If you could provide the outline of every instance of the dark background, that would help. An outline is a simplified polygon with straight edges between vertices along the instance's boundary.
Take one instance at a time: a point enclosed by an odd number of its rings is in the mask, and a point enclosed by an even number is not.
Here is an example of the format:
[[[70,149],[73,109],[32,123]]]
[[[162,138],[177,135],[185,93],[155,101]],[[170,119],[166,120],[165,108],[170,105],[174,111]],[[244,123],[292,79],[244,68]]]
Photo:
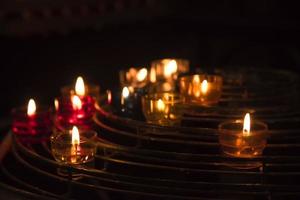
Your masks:
[[[59,88],[67,84],[74,84],[75,78],[80,74],[89,82],[99,84],[103,89],[118,84],[118,70],[132,66],[143,66],[148,64],[151,60],[164,57],[182,57],[191,60],[192,67],[223,67],[234,66],[282,68],[299,71],[300,56],[299,39],[300,35],[299,26],[300,13],[297,4],[279,0],[251,0],[244,1],[234,0],[187,1],[181,0],[88,0],[82,1],[58,0],[1,0],[0,5],[0,54],[1,62],[0,83],[1,94],[0,117],[3,118],[9,115],[10,110],[15,106],[25,105],[30,97],[34,97],[39,104],[50,104],[55,96],[59,95]]]

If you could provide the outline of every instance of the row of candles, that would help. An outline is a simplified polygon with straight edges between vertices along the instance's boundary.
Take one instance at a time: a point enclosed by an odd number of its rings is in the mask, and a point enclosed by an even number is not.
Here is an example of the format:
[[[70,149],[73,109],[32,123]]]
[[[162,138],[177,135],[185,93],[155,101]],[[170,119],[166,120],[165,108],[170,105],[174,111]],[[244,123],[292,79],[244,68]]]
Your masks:
[[[141,96],[141,104],[143,113],[148,123],[164,126],[173,126],[179,125],[187,107],[194,105],[204,107],[213,107],[217,105],[221,97],[223,83],[223,79],[220,75],[200,74],[188,75],[189,69],[189,61],[181,59],[163,59],[152,62],[150,69],[144,68],[133,68],[120,72],[120,77],[122,89],[121,104],[131,103],[132,98],[136,97],[141,88],[148,91]],[[224,153],[230,156],[248,158],[258,156],[262,154],[267,142],[267,132],[268,128],[266,124],[257,120],[250,122],[250,114],[247,112],[243,120],[231,120],[223,122],[219,126],[219,141]]]
[[[217,75],[198,74],[194,75],[185,75],[189,70],[189,61],[181,59],[161,59],[153,62],[150,68],[131,68],[125,71],[120,71],[120,79],[122,91],[120,95],[120,102],[121,107],[126,108],[136,100],[141,101],[142,109],[144,115],[148,123],[164,126],[175,126],[179,124],[185,111],[185,105],[193,104],[206,107],[217,105],[222,93],[222,77]],[[72,87],[66,87],[62,88],[62,96],[55,99],[55,120],[52,120],[52,112],[48,109],[37,108],[33,99],[29,101],[27,111],[23,108],[14,110],[12,130],[17,136],[33,138],[44,136],[49,137],[51,133],[51,147],[54,158],[59,162],[67,164],[80,164],[91,161],[96,151],[95,138],[97,138],[97,133],[92,130],[93,118],[96,112],[95,105],[100,94],[98,86],[89,85],[85,85],[82,77],[78,77],[75,85],[75,89]],[[219,125],[219,138],[222,149],[228,155],[236,157],[247,157],[249,158],[261,155],[266,144],[267,125],[258,121],[252,121],[250,130],[250,116],[248,112],[243,120],[239,120],[225,121]],[[108,105],[112,103],[113,98],[111,90],[106,92]],[[56,130],[52,131],[53,123]],[[179,92],[177,92],[177,86],[179,86]]]

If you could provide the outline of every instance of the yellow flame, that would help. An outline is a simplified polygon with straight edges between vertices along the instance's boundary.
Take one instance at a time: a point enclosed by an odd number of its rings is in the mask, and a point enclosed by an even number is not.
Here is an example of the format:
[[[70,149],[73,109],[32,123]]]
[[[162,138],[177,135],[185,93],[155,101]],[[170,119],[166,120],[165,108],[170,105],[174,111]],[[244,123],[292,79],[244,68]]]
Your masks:
[[[155,83],[156,81],[156,71],[154,67],[153,66],[150,70],[150,82]]]
[[[243,129],[243,134],[245,135],[249,135],[250,133],[250,115],[251,114],[247,113],[244,118]]]
[[[71,133],[72,135],[72,145],[78,145],[80,142],[79,130],[78,129],[76,126],[73,126]]]
[[[175,60],[171,60],[164,68],[164,74],[166,77],[170,77],[172,74],[177,72],[177,64]]]
[[[161,100],[163,99],[159,99],[157,102],[157,109],[160,111],[164,111],[165,107],[165,105],[163,101]]]
[[[193,77],[193,83],[198,84],[200,83],[200,77],[196,75],[196,76]]]
[[[110,90],[107,90],[107,100],[109,104],[112,102],[112,94]]]
[[[72,96],[72,105],[74,110],[78,110],[82,108],[82,103],[80,99],[77,95],[73,95],[75,96]]]
[[[208,84],[207,80],[203,80],[201,84],[201,92],[204,94],[206,94],[208,89]]]
[[[130,92],[128,87],[124,87],[122,91],[122,96],[123,98],[127,98],[129,96]]]
[[[55,110],[57,111],[59,108],[59,102],[56,98],[54,101]]]
[[[83,79],[81,76],[79,76],[76,81],[75,88],[75,93],[79,96],[84,96],[85,94],[85,87]]]
[[[28,103],[27,110],[27,114],[28,116],[32,116],[35,115],[36,111],[36,105],[34,100],[32,99],[30,99]]]
[[[140,81],[140,82],[145,80],[147,76],[148,72],[146,68],[143,68],[139,70],[137,74],[137,80]]]

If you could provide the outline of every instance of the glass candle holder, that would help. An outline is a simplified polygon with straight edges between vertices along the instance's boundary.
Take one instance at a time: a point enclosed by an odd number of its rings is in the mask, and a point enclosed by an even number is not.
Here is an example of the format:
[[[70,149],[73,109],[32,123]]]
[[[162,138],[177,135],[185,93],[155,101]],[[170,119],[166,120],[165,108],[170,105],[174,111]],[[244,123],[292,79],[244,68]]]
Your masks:
[[[183,113],[183,100],[181,96],[179,94],[175,93],[156,93],[154,94],[148,94],[142,97],[142,105],[143,113],[148,123],[156,124],[161,125],[176,125],[180,124]]]
[[[180,93],[184,96],[185,102],[185,103],[189,103],[201,105],[206,106],[213,105],[218,103],[222,93],[222,86],[223,80],[221,76],[215,75],[204,75],[198,74],[200,75],[194,75],[181,77],[179,81],[179,85]]]
[[[180,59],[166,58],[167,59],[163,59],[152,61],[151,66],[149,77],[151,83],[152,82],[153,83],[157,81],[173,81],[177,80],[178,76],[185,73],[189,72],[189,61],[184,59]]]
[[[125,87],[125,86],[129,87],[133,87],[134,89],[138,88],[142,88],[145,87],[149,80],[149,76],[148,69],[146,68],[130,68],[127,70],[123,70],[119,72],[121,87]]]
[[[119,111],[120,111],[119,114],[124,117],[127,117],[135,119],[140,119],[141,115],[143,118],[141,108],[141,96],[143,95],[144,91],[145,90],[139,89],[135,90],[131,87],[126,87],[126,86],[122,88],[121,93],[120,91],[116,91],[115,100],[114,104],[116,108],[120,108]]]
[[[85,163],[89,162],[93,160],[96,152],[96,140],[97,134],[95,131],[81,130],[78,131],[79,135],[78,139],[76,143],[73,142],[72,130],[66,130],[62,131],[55,132],[50,138],[51,144],[51,148],[52,154],[55,160],[60,163],[70,165],[76,165]]]
[[[251,121],[251,131],[247,133],[243,132],[243,120],[236,120],[234,121],[228,121],[224,122],[219,125],[219,141],[222,149],[224,153],[228,155],[233,157],[244,158],[251,158],[256,157],[262,155],[264,149],[267,143],[267,132],[268,128],[266,124],[262,122],[258,121]]]
[[[174,82],[169,82],[165,81],[167,82],[160,82],[150,83],[147,87],[147,89],[146,87],[148,93],[158,93],[171,92],[175,92],[177,88],[176,87],[176,83]]]
[[[87,128],[91,127],[93,123],[92,119],[96,112],[95,101],[94,97],[89,96],[77,97],[77,104],[79,105],[75,105],[74,96],[72,97],[60,97],[55,99],[55,101],[56,119],[55,117],[56,122],[59,126],[66,127],[73,125],[75,125]]]
[[[16,108],[12,110],[12,132],[19,136],[31,137],[46,137],[50,135],[52,131],[53,120],[52,119],[52,113],[51,109],[44,107],[38,107],[38,108],[33,114],[29,115],[28,114],[28,108],[24,107],[19,107],[21,108]]]

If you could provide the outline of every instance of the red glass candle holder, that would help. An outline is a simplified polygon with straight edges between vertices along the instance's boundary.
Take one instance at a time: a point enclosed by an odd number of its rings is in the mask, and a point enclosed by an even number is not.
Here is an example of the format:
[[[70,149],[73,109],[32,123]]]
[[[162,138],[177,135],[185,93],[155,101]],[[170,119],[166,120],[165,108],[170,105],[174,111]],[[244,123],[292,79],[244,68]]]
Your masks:
[[[25,136],[27,137],[32,136],[36,138],[39,137],[49,136],[51,134],[52,130],[53,121],[52,118],[52,113],[51,109],[40,107],[39,108],[36,112],[36,113],[30,116],[27,113],[27,108],[23,107],[21,108],[17,108],[12,110],[12,119],[13,117],[12,126],[12,132],[19,136]]]
[[[70,96],[68,97],[60,97],[55,99],[56,119],[56,125],[60,126],[61,127],[68,127],[72,125],[74,125],[82,127],[87,128],[91,127],[93,123],[92,119],[96,111],[95,104],[96,102],[94,98],[90,96],[86,96],[80,97],[81,103],[81,108],[74,108],[72,100]]]

